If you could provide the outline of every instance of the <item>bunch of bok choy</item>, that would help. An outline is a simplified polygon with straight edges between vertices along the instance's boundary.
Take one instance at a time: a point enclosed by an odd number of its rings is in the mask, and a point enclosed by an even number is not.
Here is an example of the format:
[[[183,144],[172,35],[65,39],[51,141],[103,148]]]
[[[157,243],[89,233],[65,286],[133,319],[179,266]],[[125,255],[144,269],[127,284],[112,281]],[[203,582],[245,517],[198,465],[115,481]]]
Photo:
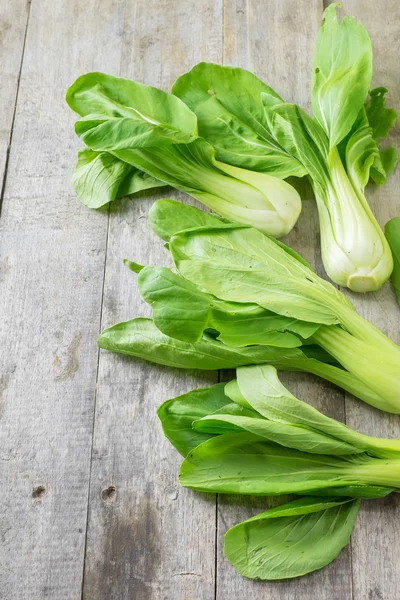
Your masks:
[[[166,241],[179,274],[160,267],[144,267],[128,262],[132,269],[138,271],[138,286],[145,300],[151,304],[153,311],[153,323],[146,320],[135,320],[119,324],[103,332],[99,338],[99,345],[104,348],[137,356],[156,362],[173,366],[215,369],[267,362],[281,369],[310,371],[338,384],[375,407],[389,412],[400,413],[400,347],[358,314],[349,300],[336,288],[316,275],[304,259],[283,244],[253,228],[225,222],[194,208],[169,200],[160,200],[155,203],[150,213],[150,225]]]
[[[199,491],[269,496],[291,493],[307,496],[261,514],[230,529],[225,536],[225,555],[241,574],[260,579],[278,579],[295,577],[323,567],[333,559],[347,543],[358,511],[360,498],[378,498],[400,489],[400,441],[373,438],[354,431],[345,425],[323,415],[318,410],[294,397],[280,382],[273,366],[238,367],[236,380],[193,391],[163,403],[158,412],[165,435],[185,458],[180,468],[180,481],[183,486]]]
[[[272,174],[255,172],[233,166],[216,159],[213,147],[197,134],[197,117],[178,97],[146,85],[100,73],[90,73],[80,77],[68,90],[67,103],[82,118],[75,124],[75,130],[86,147],[80,152],[73,180],[76,192],[83,202],[93,208],[97,208],[123,195],[167,184],[188,193],[219,214],[235,221],[256,226],[261,230],[277,237],[287,234],[295,224],[301,211],[301,201],[298,192],[282,179],[288,175],[303,175],[305,171],[299,162],[281,148],[275,158],[277,169]]]

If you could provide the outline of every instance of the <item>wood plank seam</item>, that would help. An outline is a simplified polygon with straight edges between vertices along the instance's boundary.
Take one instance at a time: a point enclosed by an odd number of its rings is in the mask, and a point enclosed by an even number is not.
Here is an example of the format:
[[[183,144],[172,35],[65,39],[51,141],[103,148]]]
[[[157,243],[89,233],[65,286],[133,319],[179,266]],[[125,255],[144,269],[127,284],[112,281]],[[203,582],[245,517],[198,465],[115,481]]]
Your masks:
[[[86,562],[88,537],[89,518],[91,490],[91,481],[93,460],[94,438],[96,419],[97,393],[99,375],[100,355],[100,348],[98,348],[94,398],[93,413],[92,431],[90,455],[89,475],[87,493],[87,507],[85,529],[85,537],[83,558],[82,565],[81,590],[81,600],[83,600],[84,587],[85,583]],[[109,237],[110,223],[110,205],[107,212],[107,225],[106,242],[104,256],[102,291],[100,299],[99,324],[98,333],[101,334],[102,326],[104,299],[106,270],[107,264],[107,254]]]
[[[5,163],[3,178],[0,194],[0,219],[1,216],[4,194],[6,187],[9,159],[12,141],[17,106],[21,75],[23,63],[25,52],[26,41],[30,15],[31,4],[32,0],[28,0],[27,7],[27,15],[24,35],[24,39],[22,49],[18,75],[17,82],[13,114],[12,118]]]

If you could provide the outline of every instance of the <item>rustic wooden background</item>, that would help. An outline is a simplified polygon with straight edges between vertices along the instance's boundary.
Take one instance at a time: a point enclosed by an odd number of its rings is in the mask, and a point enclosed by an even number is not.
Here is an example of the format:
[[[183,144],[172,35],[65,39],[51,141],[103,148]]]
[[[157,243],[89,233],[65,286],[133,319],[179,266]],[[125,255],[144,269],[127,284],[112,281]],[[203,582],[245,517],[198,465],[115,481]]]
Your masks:
[[[247,67],[274,87],[286,99],[309,107],[310,73],[314,42],[324,5],[318,0],[0,0],[0,175],[2,179],[2,206],[0,222],[0,597],[5,600],[46,599],[125,600],[391,600],[400,599],[400,500],[394,495],[379,501],[364,502],[349,546],[329,567],[298,580],[271,584],[248,581],[238,576],[222,555],[223,533],[232,525],[267,507],[265,499],[202,495],[178,488],[177,474],[180,458],[162,435],[155,410],[162,401],[197,386],[217,382],[218,373],[184,373],[97,351],[96,337],[101,328],[149,311],[138,297],[134,275],[121,265],[125,256],[144,263],[163,263],[167,258],[160,242],[150,231],[145,216],[155,196],[120,202],[107,213],[90,212],[75,198],[70,181],[79,144],[73,133],[74,117],[63,102],[66,89],[78,75],[94,69],[125,76],[168,90],[175,78],[201,60]],[[370,1],[345,0],[346,13],[360,17],[370,33],[375,51],[374,84],[390,87],[390,104],[400,108],[399,56],[400,4],[395,0]],[[285,381],[302,398],[369,434],[400,437],[400,418],[383,415],[311,376],[286,374]],[[400,343],[399,311],[388,284],[380,292],[353,299],[361,313]],[[288,241],[321,271],[315,206],[312,200],[304,202],[303,215]],[[400,169],[383,189],[368,189],[368,196],[381,224],[399,213]],[[392,137],[400,147],[399,125]]]

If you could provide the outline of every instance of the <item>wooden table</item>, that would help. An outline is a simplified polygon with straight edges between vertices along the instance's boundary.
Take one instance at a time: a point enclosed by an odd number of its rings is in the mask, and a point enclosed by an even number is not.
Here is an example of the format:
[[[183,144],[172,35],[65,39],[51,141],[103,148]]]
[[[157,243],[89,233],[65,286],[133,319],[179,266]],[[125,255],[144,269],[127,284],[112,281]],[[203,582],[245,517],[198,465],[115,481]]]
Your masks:
[[[201,60],[247,67],[274,87],[283,97],[309,107],[310,73],[314,42],[324,4],[318,0],[0,0],[0,170],[3,188],[0,227],[0,481],[0,597],[5,600],[79,599],[92,600],[395,600],[400,598],[400,500],[395,496],[363,503],[349,547],[327,568],[295,581],[268,584],[249,581],[239,577],[223,557],[223,535],[228,527],[270,506],[265,500],[196,494],[178,487],[179,456],[163,437],[155,409],[162,401],[197,386],[217,382],[218,373],[185,373],[98,351],[95,340],[101,328],[149,311],[137,294],[134,275],[121,265],[124,256],[146,264],[164,264],[167,258],[161,244],[150,231],[145,217],[155,196],[123,200],[104,213],[91,212],[77,201],[70,182],[79,143],[73,133],[74,117],[64,103],[65,90],[78,75],[94,69],[125,76],[168,90],[175,78]],[[400,107],[399,61],[400,5],[396,0],[368,1],[346,0],[346,12],[361,18],[371,35],[375,52],[374,84],[390,87],[389,104]],[[400,418],[381,414],[337,389],[308,375],[288,374],[283,378],[295,394],[361,431],[376,435],[400,437]],[[380,292],[352,298],[361,313],[400,343],[400,313],[388,284]],[[318,247],[318,227],[314,201],[304,201],[303,215],[288,241],[323,273]],[[400,169],[383,189],[368,188],[368,196],[381,224],[399,213]],[[391,138],[400,146],[399,125]],[[183,199],[184,195],[168,191],[167,196]]]

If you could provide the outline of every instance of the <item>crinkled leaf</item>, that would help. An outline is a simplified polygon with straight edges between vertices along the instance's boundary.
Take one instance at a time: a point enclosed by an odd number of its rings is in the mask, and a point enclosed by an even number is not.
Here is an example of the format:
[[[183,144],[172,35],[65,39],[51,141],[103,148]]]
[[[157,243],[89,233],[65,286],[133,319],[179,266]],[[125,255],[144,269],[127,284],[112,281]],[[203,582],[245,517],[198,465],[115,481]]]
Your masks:
[[[243,576],[262,580],[273,580],[297,577],[321,568],[330,563],[348,543],[358,511],[360,502],[349,498],[337,499],[322,499],[310,497],[293,501],[269,510],[233,527],[224,536],[224,553],[236,570]]]
[[[339,3],[334,2],[325,9],[322,24],[319,30],[316,41],[313,65],[313,77],[311,98],[313,111],[315,116],[328,135],[330,148],[337,146],[342,139],[348,134],[368,94],[372,73],[372,49],[370,39],[367,32],[360,22],[350,17],[345,16],[339,24],[336,13]]]
[[[292,175],[303,176],[305,172],[301,164],[279,145],[270,132],[261,101],[262,94],[268,106],[272,106],[283,101],[278,94],[249,71],[243,69],[203,62],[195,66],[192,70],[178,78],[173,87],[172,92],[183,100],[198,117],[199,134],[212,144],[216,150],[218,160],[243,168],[266,172],[282,178]]]
[[[390,131],[396,122],[398,114],[393,108],[387,108],[385,105],[385,97],[388,91],[385,87],[379,87],[369,91],[369,97],[365,105],[366,113],[370,127],[372,128],[372,135],[375,140],[383,139],[387,137]]]
[[[379,153],[376,157],[373,165],[371,168],[371,177],[377,185],[381,185],[385,183],[387,179],[396,166],[398,159],[398,152],[393,146],[379,151]]]
[[[237,347],[255,344],[273,345],[285,347],[298,347],[303,344],[299,336],[309,338],[318,328],[317,324],[297,321],[268,311],[255,304],[243,304],[222,301],[215,297],[202,291],[198,287],[165,268],[159,267],[147,267],[142,269],[138,278],[138,287],[143,297],[152,307],[154,324],[165,334],[183,341],[198,342],[206,330],[211,329],[219,333],[218,339],[230,346]]]
[[[130,122],[133,127],[143,125],[142,133],[146,131],[145,126],[149,132],[156,128],[161,135],[163,128],[167,135],[185,135],[188,140],[197,134],[197,120],[195,114],[181,101],[176,97],[154,87],[122,78],[97,72],[93,72],[81,76],[72,84],[67,93],[66,99],[69,107],[82,117],[95,116],[99,123],[116,120]],[[107,135],[112,135],[110,130]],[[114,139],[118,142],[118,136]]]

